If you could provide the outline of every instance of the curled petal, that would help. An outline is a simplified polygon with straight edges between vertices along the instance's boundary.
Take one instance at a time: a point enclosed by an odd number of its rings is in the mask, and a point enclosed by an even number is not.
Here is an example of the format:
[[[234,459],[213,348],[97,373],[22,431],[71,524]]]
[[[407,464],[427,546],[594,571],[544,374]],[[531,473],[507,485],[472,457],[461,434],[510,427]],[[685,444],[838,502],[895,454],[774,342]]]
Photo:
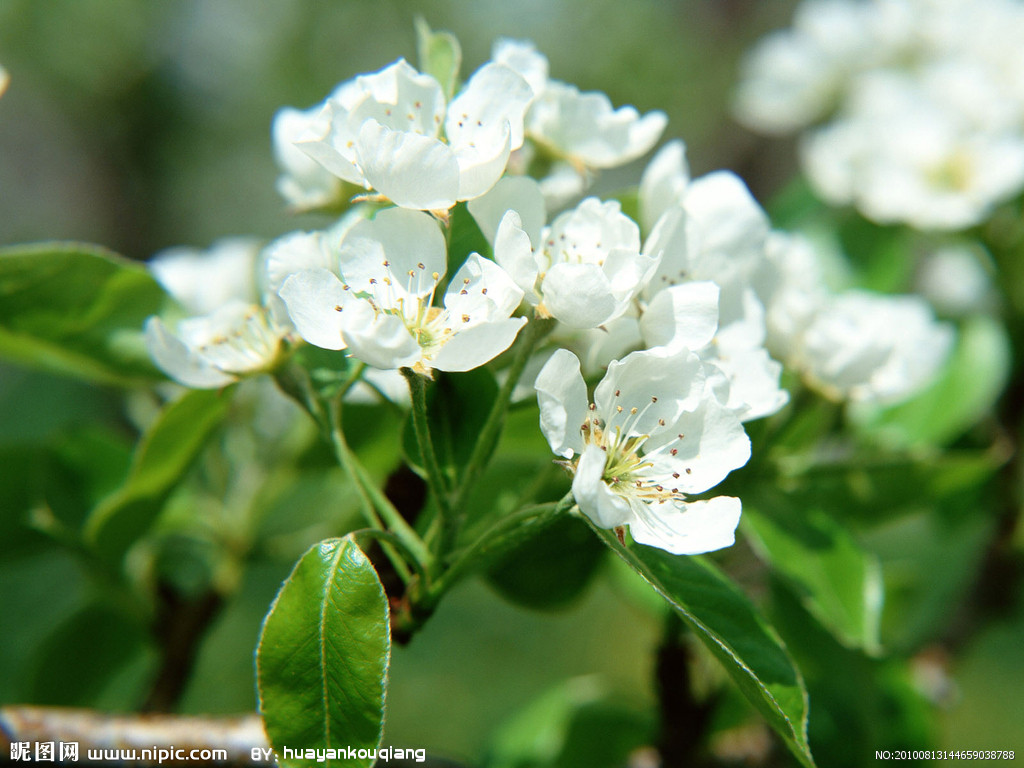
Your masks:
[[[598,445],[588,445],[580,458],[572,484],[572,491],[581,511],[597,525],[607,529],[630,522],[632,515],[629,502],[609,488],[603,479],[607,455]]]
[[[212,366],[167,329],[159,318],[151,317],[147,322],[145,328],[145,339],[148,351],[158,366],[169,376],[185,386],[201,389],[212,389],[222,387],[234,382],[236,378]]]
[[[509,318],[504,320],[483,323],[461,331],[450,338],[434,357],[431,366],[440,370],[455,372],[471,370],[485,364],[510,347],[519,331],[527,321],[523,318]]]
[[[550,314],[569,327],[579,329],[594,328],[620,314],[624,307],[613,297],[611,284],[601,267],[595,264],[558,263],[551,267],[546,274],[543,283],[543,302]]]
[[[702,281],[673,286],[656,294],[640,319],[641,332],[648,347],[661,346],[677,349],[699,350],[711,342],[718,328],[718,309],[719,287],[712,282]]]
[[[554,353],[541,370],[535,381],[540,411],[540,426],[554,453],[566,458],[582,452],[584,444],[580,429],[587,418],[588,413],[587,390],[580,368],[579,360],[569,351],[561,349]]]

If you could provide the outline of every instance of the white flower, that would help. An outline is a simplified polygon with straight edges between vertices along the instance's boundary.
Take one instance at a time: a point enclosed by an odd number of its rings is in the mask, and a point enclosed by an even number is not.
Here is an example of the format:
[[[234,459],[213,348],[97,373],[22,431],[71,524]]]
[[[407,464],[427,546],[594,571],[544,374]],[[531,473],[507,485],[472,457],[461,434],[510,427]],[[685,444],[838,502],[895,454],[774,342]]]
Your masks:
[[[296,146],[295,142],[308,133],[324,129],[322,107],[318,106],[304,111],[291,108],[283,108],[275,115],[272,126],[272,137],[274,154],[282,173],[277,182],[277,190],[287,202],[298,210],[314,209],[330,205],[338,200],[342,189],[342,183],[340,179]]]
[[[803,334],[793,361],[811,385],[833,398],[864,402],[892,403],[907,398],[932,380],[949,355],[953,340],[953,330],[946,324],[937,322],[927,302],[916,296],[888,296],[859,291],[849,291],[833,298],[821,307]]]
[[[1024,132],[993,129],[976,123],[980,108],[962,111],[938,100],[910,79],[885,73],[862,79],[843,117],[807,136],[802,147],[802,160],[811,182],[822,197],[835,204],[854,204],[869,218],[882,223],[904,222],[921,229],[963,229],[986,219],[994,205],[1014,195],[1024,184]]]
[[[915,279],[916,290],[923,295],[941,312],[947,315],[960,316],[992,309],[995,304],[995,295],[990,274],[985,267],[986,257],[979,246],[972,247],[967,244],[949,244],[928,255],[919,266]]]
[[[535,248],[533,238],[524,230],[522,217],[513,209],[504,214],[497,231],[494,244],[495,260],[511,275],[541,316],[551,316],[570,327],[578,329],[594,328],[623,314],[657,265],[657,260],[641,253],[639,227],[624,214],[616,201],[602,202],[596,198],[588,198],[575,208],[560,215],[540,233],[540,240]]]
[[[376,73],[360,76],[339,86],[322,107],[322,112],[297,145],[334,174],[348,182],[376,191],[401,207],[426,210],[442,210],[452,207],[457,201],[475,198],[490,189],[504,172],[510,152],[523,144],[523,115],[533,93],[526,81],[508,67],[493,63],[486,64],[473,75],[461,93],[447,107],[442,86],[431,76],[419,73],[402,59]],[[443,126],[445,141],[439,137]]]
[[[602,529],[628,526],[635,541],[679,554],[696,554],[732,545],[740,514],[740,499],[719,496],[705,501],[687,501],[687,495],[705,492],[749,459],[750,445],[740,421],[715,398],[704,367],[694,353],[634,352],[621,361],[612,361],[590,404],[577,357],[565,350],[558,350],[543,368],[536,381],[543,433],[556,454],[570,460],[574,475],[572,491],[581,512]]]
[[[185,386],[202,389],[223,387],[246,375],[270,370],[277,361],[282,341],[288,330],[280,327],[261,306],[232,301],[208,315],[181,320],[172,332],[159,317],[150,317],[146,324],[145,335],[147,347],[156,364],[167,374]]]
[[[446,268],[446,244],[435,219],[424,213],[395,208],[380,211],[373,220],[358,222],[346,235],[339,251],[339,275],[325,268],[299,270],[284,282],[280,294],[300,335],[312,344],[329,349],[348,349],[349,353],[377,369],[408,367],[428,375],[432,369],[462,371],[481,366],[510,346],[526,319],[510,317],[522,300],[523,293],[499,266],[473,253],[451,281],[441,308],[433,306],[434,297]]]
[[[548,61],[531,43],[501,39],[495,43],[492,53],[493,60],[513,69],[528,81],[535,95],[526,117],[526,130],[528,137],[556,157],[571,162],[578,170],[612,168],[626,163],[648,152],[660,137],[667,123],[667,116],[658,110],[641,116],[635,108],[628,106],[615,109],[606,95],[598,92],[582,93],[574,86],[548,79]]]
[[[154,256],[148,263],[148,268],[170,295],[192,314],[199,315],[211,313],[234,299],[248,303],[257,301],[259,293],[257,286],[257,264],[262,243],[254,238],[234,237],[216,241],[210,248],[205,250],[181,246],[165,249]]]

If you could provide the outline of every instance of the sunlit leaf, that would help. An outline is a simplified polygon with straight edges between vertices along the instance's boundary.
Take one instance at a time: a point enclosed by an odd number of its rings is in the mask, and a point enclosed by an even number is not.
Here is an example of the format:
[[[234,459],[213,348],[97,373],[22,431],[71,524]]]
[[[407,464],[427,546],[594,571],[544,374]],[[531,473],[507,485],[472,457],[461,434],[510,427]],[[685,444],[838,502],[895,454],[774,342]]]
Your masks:
[[[423,17],[416,17],[415,22],[419,63],[421,71],[434,77],[441,85],[447,98],[451,99],[456,89],[462,56],[460,44],[451,32],[433,32]]]
[[[148,529],[161,509],[167,497],[191,465],[213,431],[225,415],[231,398],[225,393],[212,390],[191,390],[167,406],[145,435],[135,452],[127,479],[121,487],[102,501],[92,510],[85,524],[86,539],[106,560],[117,561],[134,541]]]
[[[311,749],[376,749],[382,737],[385,691],[390,652],[390,629],[387,597],[372,565],[351,537],[321,541],[303,556],[279,592],[264,622],[257,652],[257,668],[260,708],[269,740],[281,759],[283,747]],[[370,766],[373,759],[347,759],[347,752],[338,759],[325,759],[324,766]],[[306,766],[312,761],[283,759],[282,766]]]
[[[806,729],[808,708],[807,693],[799,671],[779,638],[739,589],[705,559],[698,557],[675,556],[658,549],[637,544],[621,545],[613,532],[601,530],[599,534],[611,548],[655,589],[683,619],[721,664],[749,701],[774,729],[801,763],[806,766],[814,766],[807,740]]]
[[[0,249],[0,354],[23,364],[94,381],[125,385],[164,378],[151,363],[143,341],[142,330],[146,317],[158,313],[169,300],[165,292],[144,267],[96,246],[71,243],[47,243]]]
[[[744,509],[741,525],[761,557],[792,586],[809,610],[844,643],[874,654],[879,648],[879,625],[883,600],[883,587],[880,568],[876,558],[862,550],[848,533],[828,516],[801,510],[799,521],[776,519],[753,510],[748,503]]]

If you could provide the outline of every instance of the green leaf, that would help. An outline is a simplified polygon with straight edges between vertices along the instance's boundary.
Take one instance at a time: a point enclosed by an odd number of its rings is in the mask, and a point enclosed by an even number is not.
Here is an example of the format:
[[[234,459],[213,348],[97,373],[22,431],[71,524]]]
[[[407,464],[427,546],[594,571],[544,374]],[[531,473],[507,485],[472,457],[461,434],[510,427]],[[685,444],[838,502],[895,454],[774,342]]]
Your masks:
[[[799,520],[773,518],[752,510],[750,504],[745,504],[742,527],[760,557],[788,582],[800,596],[806,609],[828,628],[845,644],[873,654],[879,651],[879,630],[884,590],[878,560],[862,550],[847,532],[829,516],[801,511]]]
[[[280,590],[264,622],[257,651],[257,670],[260,707],[269,741],[281,757],[283,747],[314,749],[376,749],[382,737],[387,672],[390,658],[390,637],[388,599],[370,561],[350,536],[319,542],[304,555]],[[326,759],[325,766],[370,766],[375,761],[342,759]],[[282,766],[306,766],[311,761],[284,759]]]
[[[499,390],[493,375],[487,368],[482,367],[465,373],[451,373],[435,372],[436,382],[429,389],[426,396],[431,437],[440,467],[450,485],[454,486],[471,455],[478,436],[487,418]],[[403,437],[403,449],[408,461],[421,475],[425,475],[411,417],[406,422]]]
[[[580,598],[600,566],[606,551],[577,518],[564,516],[503,554],[487,571],[487,582],[504,597],[514,603],[538,610],[561,610]]]
[[[658,592],[686,622],[701,641],[719,661],[747,699],[768,722],[804,766],[815,765],[808,746],[806,730],[808,711],[807,693],[800,673],[778,636],[739,589],[706,560],[698,557],[675,556],[658,549],[632,543],[627,546],[620,545],[613,531],[597,530],[605,542]]]
[[[909,401],[889,408],[863,408],[852,412],[857,427],[899,446],[947,445],[989,413],[1002,393],[1011,371],[1012,353],[1010,341],[1003,325],[991,317],[977,316],[966,320],[961,328],[958,341],[947,366],[932,385]]]
[[[565,681],[533,701],[500,727],[496,733],[485,764],[486,768],[613,768],[627,764],[630,752],[653,741],[655,728],[651,716],[628,706],[604,688],[596,677],[582,677]]]
[[[0,249],[0,354],[20,363],[93,381],[127,385],[163,378],[151,362],[144,345],[142,330],[146,317],[158,313],[168,302],[167,294],[144,267],[98,247],[73,243],[51,243]]]
[[[209,390],[191,390],[167,406],[145,435],[135,451],[126,481],[119,489],[104,499],[93,509],[85,523],[85,539],[109,562],[117,562],[130,545],[150,527],[170,493],[191,465],[211,434],[226,414],[230,399],[225,392]]]
[[[123,689],[112,692],[124,708],[136,705],[143,688],[143,676],[134,675],[134,680],[120,682],[118,673],[146,657],[147,639],[142,628],[119,611],[100,603],[91,603],[62,623],[38,647],[33,657],[27,697],[36,704],[63,706],[95,706],[102,695],[113,687]],[[153,674],[150,664],[147,676]]]
[[[448,100],[451,100],[457,85],[462,56],[460,44],[453,34],[446,32],[433,32],[423,17],[416,17],[415,22],[417,41],[417,51],[421,71],[434,77],[441,85]]]

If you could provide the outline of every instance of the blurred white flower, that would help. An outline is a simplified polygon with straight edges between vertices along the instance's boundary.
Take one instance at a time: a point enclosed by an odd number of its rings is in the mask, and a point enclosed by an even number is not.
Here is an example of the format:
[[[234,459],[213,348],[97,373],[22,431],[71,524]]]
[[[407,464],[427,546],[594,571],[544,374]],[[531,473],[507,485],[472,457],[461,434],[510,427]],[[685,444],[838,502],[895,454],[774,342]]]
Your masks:
[[[818,312],[804,333],[796,361],[797,366],[814,386],[831,398],[865,402],[891,403],[907,398],[931,381],[947,358],[954,338],[951,326],[937,322],[928,303],[918,296],[887,296],[858,291],[850,291],[832,298]]]
[[[697,554],[732,545],[741,510],[739,498],[718,497],[703,501],[688,501],[686,496],[708,490],[749,459],[751,446],[739,420],[716,399],[704,367],[695,354],[685,352],[641,351],[611,363],[590,404],[577,357],[561,349],[552,356],[536,379],[542,429],[554,453],[569,460],[573,475],[572,492],[581,512],[602,529],[628,526],[635,541],[677,554]]]
[[[322,107],[318,106],[304,111],[286,107],[278,111],[274,118],[272,126],[272,138],[274,154],[278,165],[282,172],[277,181],[277,190],[291,206],[300,211],[324,207],[339,201],[343,186],[340,178],[329,171],[296,146],[295,142],[308,133],[322,128]]]
[[[1024,5],[1014,0],[807,0],[799,6],[791,29],[769,35],[747,56],[736,98],[736,116],[749,127],[768,133],[784,133],[810,126],[802,141],[801,162],[817,192],[831,204],[854,204],[865,216],[881,223],[905,223],[921,229],[964,229],[987,219],[993,207],[1024,190],[1024,26]]]
[[[926,256],[919,266],[915,281],[916,289],[940,312],[950,316],[959,316],[991,310],[995,302],[992,280],[983,263],[985,256],[975,247],[965,244],[949,244]]]
[[[150,317],[144,330],[147,348],[157,365],[169,376],[185,386],[202,389],[226,386],[242,376],[270,370],[276,362],[287,329],[280,327],[262,307],[238,301],[231,301],[210,314],[183,320],[176,324],[173,331],[158,317]]]
[[[220,239],[205,250],[183,246],[168,248],[156,254],[148,263],[148,268],[170,295],[192,314],[199,315],[213,312],[233,299],[249,303],[257,301],[259,294],[257,279],[261,241],[246,236]]]
[[[450,282],[442,307],[432,306],[435,295],[446,269],[446,243],[436,221],[425,213],[393,208],[378,212],[374,219],[359,222],[346,234],[338,254],[338,274],[326,268],[303,269],[288,277],[279,292],[300,335],[312,344],[329,349],[346,349],[355,357],[378,369],[409,367],[428,376],[433,369],[462,372],[482,365],[509,347],[526,319],[511,317],[524,295],[500,266],[472,253]]]

